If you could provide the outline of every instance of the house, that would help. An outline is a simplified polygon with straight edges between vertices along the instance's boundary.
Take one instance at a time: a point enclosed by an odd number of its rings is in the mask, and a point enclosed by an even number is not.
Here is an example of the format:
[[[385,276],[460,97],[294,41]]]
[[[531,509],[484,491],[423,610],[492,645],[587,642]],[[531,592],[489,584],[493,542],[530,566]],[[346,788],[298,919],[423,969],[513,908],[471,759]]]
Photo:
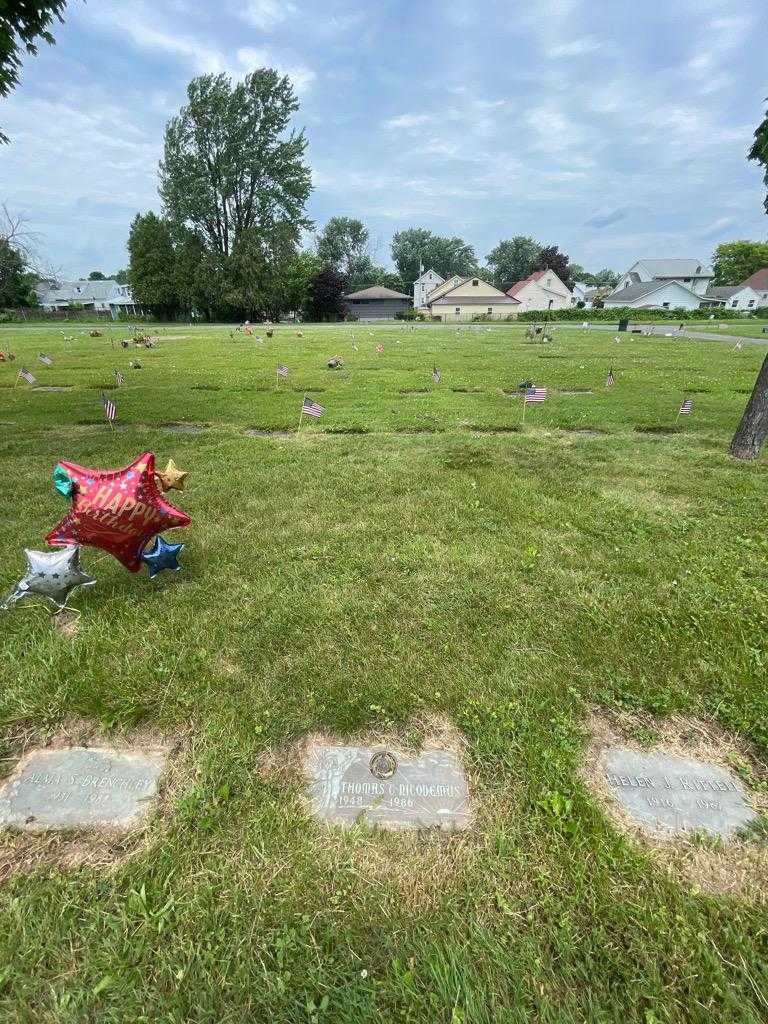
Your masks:
[[[576,306],[580,302],[586,302],[586,295],[591,286],[584,282],[575,282],[571,290],[572,298],[572,305]]]
[[[643,259],[637,262],[622,276],[614,289],[614,293],[631,286],[649,283],[653,281],[675,281],[687,287],[696,294],[703,296],[713,280],[714,274],[710,267],[695,259]]]
[[[134,315],[140,312],[140,307],[133,298],[130,287],[111,280],[82,280],[71,282],[42,282],[35,290],[41,307],[48,310],[61,311],[77,308],[102,312],[110,312],[114,320],[122,313],[130,315]]]
[[[434,319],[447,323],[457,323],[470,322],[480,316],[498,320],[516,315],[520,308],[518,300],[509,296],[499,289],[476,277],[463,278],[456,276],[433,290],[427,297],[425,311]]]
[[[759,293],[746,284],[732,286],[711,286],[707,289],[706,298],[715,299],[727,309],[743,311],[754,310],[758,308],[760,301]]]
[[[513,284],[506,292],[508,296],[516,299],[519,304],[518,312],[525,312],[529,310],[540,311],[569,308],[572,304],[572,293],[552,269],[545,269],[536,271],[524,279]]]
[[[427,297],[429,293],[439,286],[445,283],[445,280],[432,269],[422,272],[419,278],[414,282],[413,291],[413,305],[415,309],[419,309],[425,306]]]
[[[768,306],[768,267],[757,271],[742,283],[745,286],[751,287],[758,295],[758,307],[763,307]]]
[[[412,301],[409,296],[391,289],[377,285],[342,296],[349,314],[361,321],[382,320],[393,320],[397,314],[411,308]]]
[[[674,280],[653,280],[643,283],[627,284],[613,291],[603,299],[604,308],[619,307],[639,308],[697,309],[702,305],[719,305],[715,300],[707,300],[697,293],[690,287]]]

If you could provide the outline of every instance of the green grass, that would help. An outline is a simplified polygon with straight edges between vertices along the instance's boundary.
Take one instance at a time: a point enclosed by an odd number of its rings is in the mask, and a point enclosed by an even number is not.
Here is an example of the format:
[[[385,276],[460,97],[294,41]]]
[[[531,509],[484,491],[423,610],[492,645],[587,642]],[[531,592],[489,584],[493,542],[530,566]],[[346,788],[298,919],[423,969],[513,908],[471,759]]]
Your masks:
[[[763,333],[763,328],[768,326],[768,319],[746,321],[732,321],[724,322],[722,327],[707,321],[694,327],[692,322],[687,322],[685,327],[689,330],[699,330],[707,333],[711,333],[752,338],[758,338],[764,341],[768,338],[768,333]]]
[[[0,348],[12,347],[18,360],[0,365],[1,584],[9,588],[23,572],[22,546],[35,546],[67,508],[49,480],[58,458],[104,467],[120,466],[146,447],[191,473],[179,503],[194,519],[184,534],[183,571],[149,580],[86,548],[85,563],[99,581],[73,600],[83,613],[79,635],[67,642],[50,629],[44,611],[19,605],[0,620],[0,727],[46,729],[72,715],[117,730],[139,726],[185,736],[194,777],[152,826],[149,843],[111,872],[97,867],[12,873],[0,888],[0,1021],[21,1022],[435,1022],[759,1022],[767,1018],[766,917],[762,900],[718,897],[672,880],[648,853],[615,832],[579,779],[588,706],[711,717],[768,752],[766,460],[744,465],[728,458],[727,445],[765,352],[757,345],[735,353],[727,345],[590,332],[560,324],[553,345],[526,345],[515,326],[475,331],[358,326],[282,329],[262,347],[222,329],[169,328],[154,351],[112,351],[109,337],[66,342],[51,327],[1,330]],[[430,712],[449,717],[464,734],[479,824],[463,838],[327,832],[304,816],[298,782],[258,771],[263,754],[318,728],[345,737],[365,728],[402,729]],[[325,404],[326,414],[289,438],[247,438],[245,428],[295,431],[304,391]],[[98,388],[111,383],[113,367],[124,368],[129,384],[115,392],[120,423],[113,433],[102,421]],[[528,409],[522,431],[520,401],[503,394],[528,377],[556,392],[550,401]],[[45,383],[73,387],[69,392],[37,392],[12,380],[23,362]],[[673,434],[637,430],[672,427],[683,392],[694,393],[694,412]],[[165,433],[168,420],[206,424],[197,436]],[[340,373],[325,370],[325,359],[338,352],[347,362]],[[291,369],[289,381],[274,389],[278,360]],[[602,387],[611,364],[619,381],[611,393]],[[40,349],[56,360],[48,369],[35,362]],[[559,396],[571,388],[592,388],[591,396]],[[430,382],[433,362],[443,371],[439,387]]]

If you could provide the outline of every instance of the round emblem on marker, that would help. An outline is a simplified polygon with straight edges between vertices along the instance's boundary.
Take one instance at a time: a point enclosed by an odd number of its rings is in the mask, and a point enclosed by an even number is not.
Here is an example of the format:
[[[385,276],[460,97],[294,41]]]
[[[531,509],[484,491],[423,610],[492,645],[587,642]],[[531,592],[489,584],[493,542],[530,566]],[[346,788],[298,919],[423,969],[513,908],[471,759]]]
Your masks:
[[[379,751],[374,754],[371,759],[369,765],[369,769],[374,776],[381,779],[387,779],[392,777],[397,769],[397,761],[393,754],[387,751]]]

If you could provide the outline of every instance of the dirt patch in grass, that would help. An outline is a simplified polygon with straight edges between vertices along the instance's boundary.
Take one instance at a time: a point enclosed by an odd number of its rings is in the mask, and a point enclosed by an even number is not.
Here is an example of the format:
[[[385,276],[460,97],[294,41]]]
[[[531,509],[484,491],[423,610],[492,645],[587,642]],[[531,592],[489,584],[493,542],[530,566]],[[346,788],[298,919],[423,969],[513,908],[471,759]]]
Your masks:
[[[485,390],[483,388],[457,387],[450,390],[454,393],[461,394],[485,394]]]
[[[72,385],[35,385],[31,390],[34,392],[64,392],[73,390],[74,386]]]
[[[269,430],[262,428],[253,427],[245,430],[244,434],[249,437],[270,438],[291,438],[296,436],[296,431],[280,430]]]
[[[727,770],[739,778],[748,800],[759,814],[768,815],[768,764],[758,751],[739,736],[727,732],[714,722],[677,714],[661,719],[645,713],[609,711],[595,708],[590,711],[585,722],[588,743],[581,766],[581,780],[596,799],[615,828],[645,848],[656,864],[674,880],[710,892],[768,901],[768,836],[757,828],[750,834],[723,842],[694,835],[673,835],[667,832],[651,833],[641,829],[617,800],[605,779],[600,760],[605,748],[618,745],[640,752],[662,753],[709,762]]]
[[[352,426],[328,428],[323,432],[329,434],[352,435],[362,435],[371,433],[369,429],[361,426]]]
[[[21,757],[34,749],[54,750],[69,747],[88,747],[161,752],[166,756],[166,767],[152,811],[136,830],[129,833],[106,829],[96,829],[26,832],[11,828],[0,828],[0,884],[14,873],[55,869],[68,870],[86,866],[109,870],[115,869],[129,857],[145,852],[159,841],[171,808],[181,793],[190,789],[194,779],[194,763],[191,738],[182,733],[165,734],[146,727],[108,731],[93,722],[72,717],[51,728],[37,727],[27,723],[16,724],[0,735],[0,782],[10,775]]]
[[[740,388],[738,389],[734,389],[733,393],[741,395],[751,395],[753,390],[752,388]]]
[[[692,395],[697,394],[711,394],[712,390],[708,388],[682,388],[684,394]]]
[[[195,385],[192,385],[192,390],[209,391],[220,391],[221,387],[217,385],[203,384],[199,384]]]
[[[443,432],[443,428],[431,426],[414,426],[395,429],[394,433],[403,435],[416,434],[433,434]]]
[[[323,387],[315,387],[307,388],[297,387],[293,387],[292,390],[297,393],[305,394],[309,395],[310,394],[322,393],[327,390]]]
[[[522,432],[522,425],[487,425],[467,424],[464,428],[474,433],[481,434],[497,434],[518,433]]]
[[[207,429],[206,425],[187,422],[169,422],[160,424],[161,429],[173,433],[181,433],[198,434]]]
[[[664,436],[676,434],[681,432],[681,428],[677,426],[663,425],[639,425],[634,428],[635,432],[647,434]]]

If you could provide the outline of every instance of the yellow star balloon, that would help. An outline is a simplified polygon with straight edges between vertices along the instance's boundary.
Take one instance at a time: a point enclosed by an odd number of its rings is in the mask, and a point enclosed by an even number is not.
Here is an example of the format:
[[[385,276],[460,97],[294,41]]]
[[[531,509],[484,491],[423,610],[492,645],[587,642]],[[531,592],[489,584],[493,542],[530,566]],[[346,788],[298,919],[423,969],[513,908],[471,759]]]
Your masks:
[[[156,473],[156,475],[160,482],[163,491],[167,491],[173,489],[183,490],[185,480],[189,472],[179,470],[173,459],[169,459],[165,469]]]

